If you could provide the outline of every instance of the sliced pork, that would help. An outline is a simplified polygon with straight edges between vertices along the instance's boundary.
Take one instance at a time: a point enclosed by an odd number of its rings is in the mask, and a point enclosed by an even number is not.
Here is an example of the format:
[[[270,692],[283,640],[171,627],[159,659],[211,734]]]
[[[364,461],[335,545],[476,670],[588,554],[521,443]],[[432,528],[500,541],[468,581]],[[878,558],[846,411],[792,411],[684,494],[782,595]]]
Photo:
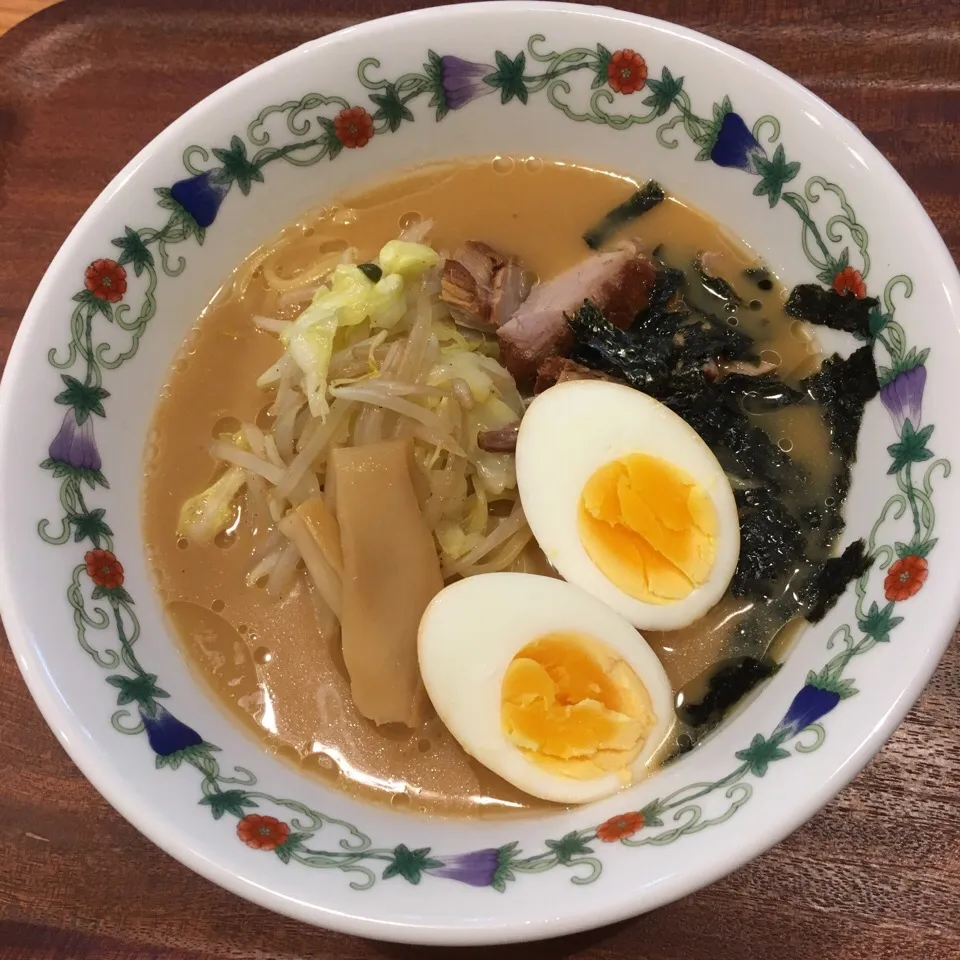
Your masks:
[[[536,287],[507,323],[500,327],[498,333],[503,361],[520,386],[529,387],[534,383],[540,366],[551,356],[562,355],[570,348],[571,336],[567,327],[566,316],[573,313],[589,298],[615,326],[624,329],[631,325],[637,313],[647,307],[656,274],[656,265],[634,244],[617,251],[591,256],[562,274]]]
[[[586,379],[616,382],[615,378],[577,363],[570,359],[559,356],[553,356],[546,359],[539,367],[534,387],[534,393],[538,394],[554,385],[572,380],[582,380]]]
[[[522,303],[523,269],[517,259],[503,255],[482,241],[467,241],[444,264],[441,275],[441,299],[448,305],[455,320],[463,326],[492,333],[508,320]]]

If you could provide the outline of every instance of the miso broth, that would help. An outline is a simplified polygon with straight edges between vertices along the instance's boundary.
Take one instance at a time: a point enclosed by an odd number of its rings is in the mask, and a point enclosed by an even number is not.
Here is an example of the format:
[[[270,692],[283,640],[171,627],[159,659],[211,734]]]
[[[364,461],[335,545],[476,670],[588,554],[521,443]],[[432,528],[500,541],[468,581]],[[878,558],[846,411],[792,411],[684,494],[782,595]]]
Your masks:
[[[546,807],[472,761],[435,717],[416,730],[396,725],[377,727],[356,711],[337,639],[320,635],[311,582],[301,574],[286,597],[274,600],[264,589],[264,577],[251,587],[246,578],[274,534],[272,521],[239,497],[230,526],[207,546],[176,535],[180,504],[212,481],[219,469],[208,451],[213,439],[233,433],[244,420],[269,428],[271,396],[255,386],[258,376],[278,358],[277,337],[255,325],[255,316],[294,318],[304,305],[295,292],[309,280],[319,257],[355,247],[357,262],[372,259],[383,244],[419,221],[433,221],[428,242],[439,251],[452,251],[465,240],[477,239],[519,257],[532,280],[546,281],[584,258],[583,232],[637,189],[634,179],[565,163],[500,157],[495,160],[459,161],[425,167],[311,211],[245,260],[198,319],[171,368],[156,411],[144,466],[143,517],[150,569],[186,658],[205,682],[212,696],[271,752],[288,759],[304,771],[362,797],[424,812],[485,817]],[[756,271],[760,258],[706,215],[670,197],[621,232],[620,238],[637,237],[666,264],[685,271],[691,298],[755,338],[762,359],[774,364],[785,383],[795,386],[820,366],[820,354],[805,326],[783,311],[787,293],[772,275]],[[665,667],[675,691],[689,701],[702,695],[714,665],[741,656],[782,658],[801,625],[776,606],[730,596],[693,625],[671,633],[644,633]],[[827,502],[839,464],[823,419],[809,406],[748,414],[808,475],[806,495]],[[709,250],[711,271],[733,286],[736,303],[725,303],[702,282],[693,264]],[[812,517],[806,565],[818,565],[830,551],[816,531],[827,519]],[[543,556],[530,544],[513,568],[549,573]],[[680,723],[676,730],[683,747],[698,735]],[[785,577],[776,588],[788,594],[795,577]]]

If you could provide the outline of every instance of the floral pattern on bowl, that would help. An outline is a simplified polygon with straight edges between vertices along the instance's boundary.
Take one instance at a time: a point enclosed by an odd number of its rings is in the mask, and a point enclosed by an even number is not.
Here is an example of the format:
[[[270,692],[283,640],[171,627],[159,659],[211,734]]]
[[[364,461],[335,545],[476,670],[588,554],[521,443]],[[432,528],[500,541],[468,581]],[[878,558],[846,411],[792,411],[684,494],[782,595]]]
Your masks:
[[[189,147],[184,159],[191,176],[156,190],[168,218],[162,229],[129,227],[113,243],[120,251],[118,260],[99,258],[88,266],[71,323],[73,336],[63,361],[50,357],[58,369],[81,369],[83,379],[63,374],[65,388],[54,401],[69,407],[43,466],[61,480],[61,532],[53,535],[45,520],[40,534],[52,544],[90,543],[67,591],[78,621],[103,630],[109,618],[116,630],[118,646],[101,666],[124,669],[105,678],[118,692],[114,726],[125,735],[145,733],[158,767],[188,765],[200,772],[201,800],[217,821],[226,815],[237,818],[237,837],[249,847],[309,866],[359,874],[358,890],[397,876],[417,885],[424,874],[504,891],[518,873],[540,873],[554,866],[583,867],[572,878],[581,884],[597,879],[603,867],[593,841],[634,846],[668,843],[729,818],[751,798],[751,779],[765,777],[773,763],[816,749],[827,735],[820,723],[841,701],[858,693],[847,667],[891,634],[904,621],[895,608],[918,593],[929,574],[927,556],[935,543],[931,482],[935,472],[950,473],[948,460],[932,460],[917,485],[911,470],[934,457],[928,445],[935,427],[920,426],[927,351],[906,350],[905,331],[894,319],[893,293],[900,286],[909,297],[913,282],[903,275],[889,279],[871,319],[871,333],[888,355],[882,398],[900,436],[888,449],[901,492],[891,496],[869,537],[868,550],[879,570],[887,570],[883,585],[884,606],[865,600],[875,578],[869,570],[856,585],[855,625],[838,627],[827,646],[843,645],[819,672],[812,672],[769,737],[759,732],[734,758],[738,762],[727,776],[708,784],[695,784],[597,825],[546,840],[543,851],[525,856],[517,843],[440,858],[425,848],[375,848],[370,838],[352,824],[340,824],[349,836],[334,850],[314,847],[315,829],[298,829],[272,815],[248,812],[251,808],[298,809],[299,804],[253,790],[257,779],[248,771],[240,788],[222,774],[214,753],[220,751],[157,702],[169,696],[138,661],[133,647],[140,628],[117,556],[100,545],[113,543],[104,508],[88,509],[81,487],[108,486],[93,434],[93,416],[105,417],[102,351],[94,342],[94,322],[125,323],[126,265],[151,280],[132,332],[137,338],[151,318],[157,277],[155,246],[165,273],[175,277],[183,267],[171,267],[169,246],[203,238],[235,184],[244,196],[264,178],[264,169],[281,158],[303,164],[336,159],[343,149],[356,149],[416,118],[409,104],[429,94],[435,120],[497,90],[502,104],[542,92],[572,120],[605,123],[620,131],[656,121],[658,141],[669,150],[678,144],[669,134],[678,126],[701,148],[696,159],[738,169],[758,179],[752,193],[791,207],[799,218],[805,251],[820,280],[845,296],[865,298],[869,271],[868,236],[838,185],[811,176],[802,194],[783,190],[800,174],[800,162],[788,162],[781,142],[770,156],[757,137],[769,126],[771,143],[779,138],[780,122],[773,116],[760,117],[750,129],[725,96],[706,119],[694,113],[683,79],[662,66],[659,80],[648,79],[647,61],[637,51],[581,47],[557,53],[539,52],[544,37],[536,34],[516,56],[495,50],[493,66],[429,52],[422,69],[391,81],[371,77],[379,62],[370,57],[360,62],[359,76],[375,112],[330,95],[308,94],[299,101],[265,108],[247,130],[247,139],[234,135],[228,148]],[[261,128],[264,118],[277,110],[288,115],[291,129],[302,112],[331,104],[338,111],[331,117],[317,116],[318,135],[273,146]],[[823,190],[840,198],[844,223],[856,244],[859,267],[851,266],[848,246],[837,252],[827,241],[838,218],[822,231],[811,212]],[[593,77],[590,113],[577,113],[557,97],[571,85],[560,77],[585,69]],[[884,543],[887,515],[909,504],[914,526],[909,542]],[[646,90],[641,115],[605,113],[602,105]],[[719,815],[705,819],[697,800],[722,790],[729,802]],[[689,813],[680,826],[666,828],[664,817],[676,809]],[[213,155],[218,164],[207,170],[193,166],[193,157]],[[126,706],[135,704],[140,721],[128,726]],[[94,586],[88,600],[79,581],[84,572]],[[318,825],[330,819],[312,808],[308,814]],[[527,54],[543,71],[528,76]],[[106,599],[108,611],[88,605]],[[794,742],[806,730],[810,742]]]

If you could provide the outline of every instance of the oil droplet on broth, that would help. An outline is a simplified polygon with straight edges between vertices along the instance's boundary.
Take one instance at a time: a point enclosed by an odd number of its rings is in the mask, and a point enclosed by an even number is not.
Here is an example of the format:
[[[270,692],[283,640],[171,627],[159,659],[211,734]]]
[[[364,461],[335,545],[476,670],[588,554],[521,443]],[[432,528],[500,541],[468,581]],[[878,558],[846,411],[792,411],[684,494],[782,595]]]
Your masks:
[[[775,350],[766,349],[761,351],[760,356],[760,360],[771,364],[777,367],[781,364],[782,360],[780,353]]]
[[[300,760],[300,766],[305,772],[318,777],[329,783],[335,783],[340,779],[341,773],[339,766],[330,755],[321,750],[307,752]]]
[[[275,418],[272,412],[272,402],[261,407],[256,416],[255,423],[257,427],[265,432],[271,432]]]
[[[214,439],[218,439],[232,436],[240,430],[241,424],[240,420],[232,416],[225,416],[218,419],[211,430],[211,434]]]
[[[402,214],[398,219],[398,225],[401,231],[406,230],[422,222],[422,215],[418,212],[413,211]]]
[[[264,646],[262,646],[255,649],[253,653],[253,658],[254,662],[260,665],[264,665],[270,663],[273,659],[273,654],[270,649]],[[246,632],[246,627],[244,626],[243,631]]]
[[[509,174],[514,168],[515,162],[512,157],[498,155],[492,159],[492,167],[495,172],[499,174]]]
[[[528,173],[540,173],[544,168],[544,162],[542,158],[534,156],[524,159],[524,167]]]

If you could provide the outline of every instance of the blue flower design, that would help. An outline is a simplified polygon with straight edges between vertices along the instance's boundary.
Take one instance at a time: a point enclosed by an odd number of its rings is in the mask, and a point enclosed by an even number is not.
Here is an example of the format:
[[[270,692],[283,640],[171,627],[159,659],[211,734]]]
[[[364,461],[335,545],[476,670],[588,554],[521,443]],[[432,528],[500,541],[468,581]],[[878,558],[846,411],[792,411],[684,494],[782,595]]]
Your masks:
[[[99,473],[102,466],[102,460],[96,444],[92,417],[88,416],[84,419],[83,424],[79,423],[75,409],[69,408],[65,414],[59,432],[48,448],[49,461],[69,468],[74,471],[81,472]]]
[[[724,115],[714,144],[710,153],[710,159],[719,166],[737,168],[749,173],[757,173],[755,161],[757,157],[765,157],[766,153],[749,129],[740,115],[733,112],[729,112]]]
[[[882,388],[880,394],[881,401],[892,417],[898,433],[902,431],[905,420],[909,419],[915,428],[919,428],[921,424],[923,395],[927,374],[925,366],[921,363],[906,369],[902,369],[888,382]]]
[[[459,109],[475,99],[494,92],[495,88],[485,82],[484,78],[495,73],[495,66],[467,61],[457,57],[448,55],[440,58],[441,83],[447,108],[451,110]]]
[[[500,851],[496,848],[487,848],[443,858],[443,865],[426,871],[433,876],[456,880],[475,887],[484,887],[492,885],[500,864]]]
[[[200,174],[176,182],[170,189],[170,195],[196,222],[198,226],[205,229],[211,225],[215,220],[222,202],[229,188],[228,184],[214,182],[215,171],[207,171]]]
[[[792,738],[833,710],[844,696],[839,689],[827,689],[808,682],[794,698],[773,735],[782,741]]]
[[[140,703],[138,709],[151,747],[157,756],[157,767],[168,765],[176,769],[183,760],[218,748],[208,745],[197,732],[174,716],[161,705]]]

